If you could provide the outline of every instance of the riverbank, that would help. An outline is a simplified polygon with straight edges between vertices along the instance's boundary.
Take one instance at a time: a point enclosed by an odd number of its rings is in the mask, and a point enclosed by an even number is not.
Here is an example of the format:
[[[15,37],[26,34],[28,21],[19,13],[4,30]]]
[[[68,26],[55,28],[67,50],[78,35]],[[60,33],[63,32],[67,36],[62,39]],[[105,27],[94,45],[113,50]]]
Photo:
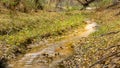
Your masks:
[[[18,61],[14,62],[15,64],[14,66],[16,67],[17,65],[17,68],[34,68],[32,67],[41,68],[56,68],[56,67],[58,64],[60,62],[72,55],[74,54],[74,48],[73,44],[77,41],[82,37],[86,37],[97,30],[96,29],[95,27],[98,25],[95,23],[96,25],[93,25],[94,23],[90,23],[92,24],[87,24],[86,27],[90,25],[92,26],[89,27],[91,28],[86,30],[85,27],[82,29],[78,29],[74,30],[77,31],[70,34],[68,34],[66,38],[61,40],[62,41],[54,42],[49,44],[49,43],[43,45],[47,47],[41,49],[41,47],[38,51],[37,49],[37,52],[33,52],[32,50],[30,51],[34,53],[28,53],[24,56]]]
[[[16,58],[16,56],[18,56],[24,54],[28,51],[31,50],[32,46],[36,44],[37,45],[42,45],[38,43],[41,42],[43,42],[47,40],[51,40],[52,43],[52,40],[62,40],[60,39],[65,38],[64,35],[65,35],[71,31],[78,28],[78,27],[83,28],[85,24],[82,21],[84,20],[85,16],[86,15],[81,13],[83,12],[75,11],[74,13],[72,12],[62,12],[58,13],[54,12],[48,12],[40,11],[37,13],[32,13],[34,14],[28,13],[30,14],[22,13],[17,12],[17,14],[14,14],[10,15],[9,12],[5,14],[3,12],[1,15],[0,19],[1,23],[0,32],[0,42],[1,46],[0,51],[1,60],[3,57],[12,60]],[[59,37],[62,36],[64,37]]]
[[[119,68],[120,66],[120,61],[119,63],[120,56],[119,58],[120,54],[120,16],[115,16],[115,15],[118,10],[119,9],[113,9],[115,10],[107,9],[109,10],[104,10],[99,12],[93,13],[91,14],[91,18],[92,17],[98,21],[99,25],[99,30],[92,34],[87,38],[82,38],[77,42],[79,43],[74,44],[75,46],[75,54],[72,56],[61,62],[59,66],[61,68],[101,68],[105,67],[110,68]]]
[[[118,10],[119,9],[114,10],[108,9],[109,10],[95,11],[86,11],[88,10],[80,11],[61,12],[55,13],[57,12],[49,12],[39,11],[41,12],[30,14],[32,13],[27,14],[23,13],[19,13],[18,15],[12,16],[14,15],[5,14],[1,14],[0,21],[1,21],[0,40],[1,47],[0,48],[0,54],[1,58],[5,58],[10,59],[9,63],[4,63],[4,61],[6,62],[6,59],[3,59],[3,66],[8,66],[6,65],[10,64],[19,59],[25,55],[25,53],[33,53],[43,49],[46,48],[46,43],[48,43],[48,44],[61,41],[65,39],[69,39],[84,32],[83,27],[84,29],[85,25],[82,21],[87,18],[91,18],[95,20],[99,25],[99,30],[92,34],[87,38],[82,38],[74,43],[70,42],[70,44],[66,44],[65,42],[65,49],[63,47],[53,48],[53,52],[55,48],[56,50],[56,51],[70,54],[72,53],[71,50],[76,50],[74,56],[73,54],[69,57],[59,62],[61,64],[57,66],[60,67],[64,68],[77,67],[94,67],[94,66],[97,61],[98,60],[102,59],[107,52],[108,57],[110,54],[119,53],[119,47],[116,47],[119,45],[120,37],[120,33],[119,35],[120,27],[119,29],[120,24],[119,21],[119,16],[115,16],[115,15]],[[107,59],[104,61],[107,65],[112,64],[108,62],[113,61],[114,61],[117,65],[114,66],[119,66],[119,64],[117,59],[119,59],[119,57],[113,56],[115,57],[110,57],[110,59],[108,61]],[[113,45],[115,45],[112,49],[105,51],[104,52],[105,48],[108,48]],[[66,52],[64,50],[70,49],[70,51]],[[50,59],[49,61],[51,61],[51,60],[51,56],[46,59]],[[115,61],[111,58],[116,58],[117,61]],[[98,68],[102,65],[97,64]],[[79,31],[77,30],[76,32],[76,29],[80,29]],[[60,50],[58,49],[63,49],[63,51]],[[74,46],[74,49],[73,47],[71,48],[71,46]],[[46,57],[46,54],[42,54],[45,55]],[[103,65],[105,65],[104,62]],[[47,51],[42,51],[45,52]]]

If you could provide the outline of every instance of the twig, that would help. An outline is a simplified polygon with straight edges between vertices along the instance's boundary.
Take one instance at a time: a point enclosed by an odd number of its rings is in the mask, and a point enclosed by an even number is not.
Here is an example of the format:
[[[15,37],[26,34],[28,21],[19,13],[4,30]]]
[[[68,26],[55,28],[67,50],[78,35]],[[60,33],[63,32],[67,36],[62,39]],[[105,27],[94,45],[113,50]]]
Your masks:
[[[113,32],[109,32],[105,34],[99,35],[102,36],[113,34],[116,34],[120,32],[120,31],[115,31]]]
[[[120,47],[119,43],[118,45],[114,45],[109,47],[103,50],[107,50],[110,49],[114,47]]]
[[[119,11],[117,14],[114,15],[116,16],[120,15],[120,13]]]
[[[119,54],[120,52],[115,52],[117,53],[114,53],[110,55],[99,60],[90,66],[88,67],[91,68],[105,59],[106,59],[115,55]]]

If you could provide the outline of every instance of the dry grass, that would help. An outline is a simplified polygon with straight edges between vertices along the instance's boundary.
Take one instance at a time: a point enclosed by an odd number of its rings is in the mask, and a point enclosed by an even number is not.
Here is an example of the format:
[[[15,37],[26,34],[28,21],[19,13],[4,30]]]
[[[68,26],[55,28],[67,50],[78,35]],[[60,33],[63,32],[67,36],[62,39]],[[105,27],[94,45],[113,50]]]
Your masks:
[[[99,24],[100,25],[99,30],[91,35],[87,38],[82,38],[77,44],[76,42],[75,48],[76,52],[73,56],[68,58],[64,61],[62,62],[60,66],[62,66],[64,68],[78,68],[76,67],[81,68],[101,68],[105,67],[112,68],[119,68],[120,66],[120,61],[119,63],[120,56],[119,58],[120,54],[120,46],[119,48],[120,42],[120,27],[119,29],[120,23],[119,16],[114,16],[114,14],[118,11],[116,10],[107,10],[103,11],[94,13],[90,13],[90,17],[94,18]]]
[[[9,14],[5,13],[7,14],[1,14],[0,21],[1,25],[0,30],[0,39],[2,46],[3,47],[5,48],[5,52],[2,52],[6,54],[7,52],[7,56],[5,57],[13,57],[8,55],[11,55],[13,53],[26,53],[24,52],[25,50],[27,45],[33,43],[37,42],[38,41],[42,41],[40,40],[44,38],[48,39],[47,38],[61,35],[68,31],[73,29],[79,26],[83,27],[81,26],[85,25],[81,22],[83,21],[85,17],[83,13],[82,15],[81,12],[71,13],[73,12],[60,12],[62,13],[50,12],[40,11],[37,13],[28,13],[30,14],[21,13],[17,12],[17,16],[16,14],[12,14],[12,15],[8,13]]]

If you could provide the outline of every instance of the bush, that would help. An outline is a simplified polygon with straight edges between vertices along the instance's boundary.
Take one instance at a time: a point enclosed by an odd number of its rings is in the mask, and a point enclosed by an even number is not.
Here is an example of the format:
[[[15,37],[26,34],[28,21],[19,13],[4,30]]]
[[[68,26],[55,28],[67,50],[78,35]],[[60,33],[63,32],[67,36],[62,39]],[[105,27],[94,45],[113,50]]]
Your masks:
[[[3,0],[1,1],[0,1],[3,5],[5,7],[8,9],[14,10],[15,11],[16,10],[26,12],[39,9],[43,9],[44,7],[45,0]]]

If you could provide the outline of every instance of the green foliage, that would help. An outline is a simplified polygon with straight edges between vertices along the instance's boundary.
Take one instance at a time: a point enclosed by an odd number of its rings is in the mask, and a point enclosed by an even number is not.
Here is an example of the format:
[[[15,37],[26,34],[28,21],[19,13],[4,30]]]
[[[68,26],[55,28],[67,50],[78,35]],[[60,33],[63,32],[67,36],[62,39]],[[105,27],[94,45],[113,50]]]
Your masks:
[[[15,15],[13,23],[10,23],[11,19],[12,18],[7,17],[7,15],[5,16],[4,14],[3,18],[1,17],[2,21],[1,19],[1,24],[2,26],[0,28],[1,31],[7,31],[8,33],[0,35],[0,41],[5,43],[5,45],[3,46],[9,45],[11,46],[7,47],[8,49],[7,53],[9,54],[7,55],[12,55],[8,53],[10,53],[19,49],[22,49],[18,47],[22,47],[23,48],[23,52],[24,52],[24,48],[26,44],[29,44],[33,42],[39,41],[44,38],[47,38],[62,35],[60,34],[65,34],[61,31],[67,31],[73,29],[71,28],[76,28],[76,27],[84,25],[83,23],[82,25],[82,20],[83,20],[85,16],[79,12],[75,13],[69,12],[55,13],[43,12],[39,12],[41,13],[31,14],[32,15],[28,14],[21,13],[16,17]],[[14,23],[14,27],[13,25]]]
[[[45,0],[37,0],[39,1],[33,0],[24,0],[24,2],[27,8],[31,10],[36,9],[42,9],[40,8],[38,7],[44,7]]]
[[[48,4],[48,0],[21,0],[23,1],[18,0],[14,1],[15,0],[2,0],[3,3],[9,4],[9,6],[11,6],[17,5],[16,7],[19,9],[20,6],[21,8],[20,4],[18,7],[18,1],[19,2],[24,5],[24,8],[22,8],[26,10],[26,12],[29,11],[42,9],[43,11],[43,9],[48,10],[54,10],[59,9],[71,11],[69,10],[76,10],[77,8],[77,10],[81,8],[82,7],[79,3],[75,1],[71,1],[71,3],[69,0],[61,1],[63,2],[55,1],[50,1]],[[101,1],[96,1],[90,4],[92,6],[99,7],[103,7],[107,6],[112,3],[112,0],[99,0]],[[61,4],[58,6],[56,6],[56,4]]]
[[[16,5],[17,3],[17,1],[9,0],[2,0],[3,3],[6,3],[12,6]]]
[[[113,0],[99,0],[101,1],[96,1],[92,3],[91,2],[91,6],[99,7],[103,7],[107,6],[111,4]]]

